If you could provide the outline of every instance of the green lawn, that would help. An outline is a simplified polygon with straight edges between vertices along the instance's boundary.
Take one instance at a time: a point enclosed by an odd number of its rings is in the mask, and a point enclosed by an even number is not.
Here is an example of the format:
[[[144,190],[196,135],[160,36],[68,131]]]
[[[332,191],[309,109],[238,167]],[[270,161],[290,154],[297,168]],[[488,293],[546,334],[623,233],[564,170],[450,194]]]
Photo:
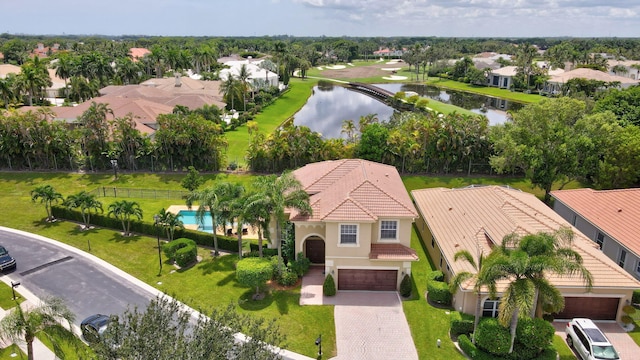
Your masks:
[[[557,351],[559,356],[559,360],[572,360],[576,359],[576,358],[572,351],[568,346],[564,338],[560,336],[556,335],[554,335],[553,344],[554,347]]]
[[[256,115],[255,120],[258,124],[258,131],[265,134],[270,134],[285,121],[293,116],[304,105],[311,94],[311,90],[318,80],[312,79],[302,79],[292,78],[290,82],[290,89],[282,95],[272,104],[264,108],[262,112]],[[228,142],[227,157],[228,162],[235,162],[244,168],[246,164],[245,158],[250,139],[246,125],[242,125],[234,131],[225,132],[225,136]]]
[[[451,80],[431,77],[425,83],[429,85],[450,89],[463,91],[485,95],[523,103],[536,103],[546,98],[536,94],[527,94],[520,92],[514,92],[506,89],[502,89],[494,87],[481,86],[464,83]]]
[[[21,350],[17,345],[13,344],[12,344],[7,347],[2,349],[0,349],[0,360],[25,360],[27,359],[27,355],[21,351]],[[16,354],[15,357],[11,355]]]
[[[11,287],[3,282],[0,282],[0,308],[7,310],[12,308],[16,306],[16,303],[22,303],[25,299],[21,295],[18,290],[15,290],[16,300],[13,299],[13,293]]]

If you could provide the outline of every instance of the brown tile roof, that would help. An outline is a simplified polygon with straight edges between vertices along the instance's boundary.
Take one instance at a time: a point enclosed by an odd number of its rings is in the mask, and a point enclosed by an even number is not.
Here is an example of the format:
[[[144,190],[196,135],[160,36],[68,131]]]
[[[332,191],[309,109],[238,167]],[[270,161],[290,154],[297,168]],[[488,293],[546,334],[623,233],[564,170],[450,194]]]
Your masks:
[[[490,252],[490,247],[501,242],[504,236],[515,232],[521,235],[542,232],[553,232],[562,227],[571,227],[566,221],[533,195],[513,189],[497,186],[485,186],[454,189],[437,188],[416,190],[411,192],[421,216],[427,223],[451,269],[455,273],[466,271],[474,273],[474,269],[464,261],[453,261],[454,254],[461,249],[467,249],[476,259],[481,251],[486,255]],[[575,235],[573,248],[582,256],[586,268],[590,270],[593,277],[593,286],[597,288],[639,288],[640,283],[595,247],[591,241],[574,228]],[[577,276],[567,276],[561,277],[551,274],[548,279],[557,287],[582,287],[584,282]]]
[[[359,159],[343,159],[345,160],[327,161],[310,164],[294,171],[294,175],[302,184],[306,192],[310,194],[310,203],[313,209],[313,216],[308,218],[293,211],[291,215],[292,220],[307,221],[342,221],[373,222],[382,217],[405,218],[415,218],[417,213],[395,167]]]
[[[419,258],[415,250],[412,249],[401,244],[388,244],[372,243],[371,246],[371,251],[368,257],[372,260],[399,261],[417,261]]]
[[[550,192],[553,197],[574,211],[615,240],[636,254],[640,256],[640,188],[598,191],[588,188],[571,190],[561,190]]]
[[[146,55],[151,53],[151,51],[145,48],[130,48],[129,51],[129,55],[135,60],[137,60],[144,57]]]
[[[21,71],[21,67],[15,65],[9,64],[0,64],[0,78],[4,78],[10,73],[19,74]]]

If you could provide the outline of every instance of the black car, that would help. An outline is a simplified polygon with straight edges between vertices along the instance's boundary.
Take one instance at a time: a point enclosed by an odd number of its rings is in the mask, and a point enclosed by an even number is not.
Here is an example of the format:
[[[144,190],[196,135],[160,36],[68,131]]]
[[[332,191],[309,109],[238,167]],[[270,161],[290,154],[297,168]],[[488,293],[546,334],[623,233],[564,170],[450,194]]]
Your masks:
[[[0,270],[1,272],[12,271],[16,269],[16,261],[3,246],[0,246]]]
[[[81,322],[81,329],[83,337],[86,341],[90,343],[94,343],[100,341],[101,336],[107,328],[108,324],[110,320],[110,316],[101,314],[95,314],[88,317]]]

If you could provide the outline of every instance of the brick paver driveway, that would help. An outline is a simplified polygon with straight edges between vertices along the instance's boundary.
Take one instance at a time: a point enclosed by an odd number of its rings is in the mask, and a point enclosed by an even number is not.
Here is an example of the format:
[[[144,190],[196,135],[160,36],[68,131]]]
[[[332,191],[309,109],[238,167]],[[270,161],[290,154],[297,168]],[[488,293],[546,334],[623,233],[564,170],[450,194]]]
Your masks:
[[[640,348],[623,328],[617,322],[605,322],[595,321],[596,324],[605,334],[618,353],[621,359],[636,359],[640,358]],[[556,330],[556,334],[560,336],[564,339],[566,339],[565,326],[566,328],[567,321],[560,322],[555,320],[553,324]]]
[[[337,356],[333,359],[346,360],[417,360],[418,356],[402,306],[399,296],[396,292],[349,292],[341,291],[333,298],[335,302],[334,315],[336,328]]]

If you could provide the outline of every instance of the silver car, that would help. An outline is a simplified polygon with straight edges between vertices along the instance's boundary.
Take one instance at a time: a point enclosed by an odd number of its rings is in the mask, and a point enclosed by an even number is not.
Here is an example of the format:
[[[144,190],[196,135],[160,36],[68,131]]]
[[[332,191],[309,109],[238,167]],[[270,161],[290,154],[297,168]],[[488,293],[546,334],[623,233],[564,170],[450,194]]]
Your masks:
[[[602,332],[590,319],[582,318],[575,318],[567,323],[566,332],[566,340],[569,347],[573,347],[580,357],[584,360],[597,360],[604,359],[611,360],[620,359],[619,356],[613,346]]]

